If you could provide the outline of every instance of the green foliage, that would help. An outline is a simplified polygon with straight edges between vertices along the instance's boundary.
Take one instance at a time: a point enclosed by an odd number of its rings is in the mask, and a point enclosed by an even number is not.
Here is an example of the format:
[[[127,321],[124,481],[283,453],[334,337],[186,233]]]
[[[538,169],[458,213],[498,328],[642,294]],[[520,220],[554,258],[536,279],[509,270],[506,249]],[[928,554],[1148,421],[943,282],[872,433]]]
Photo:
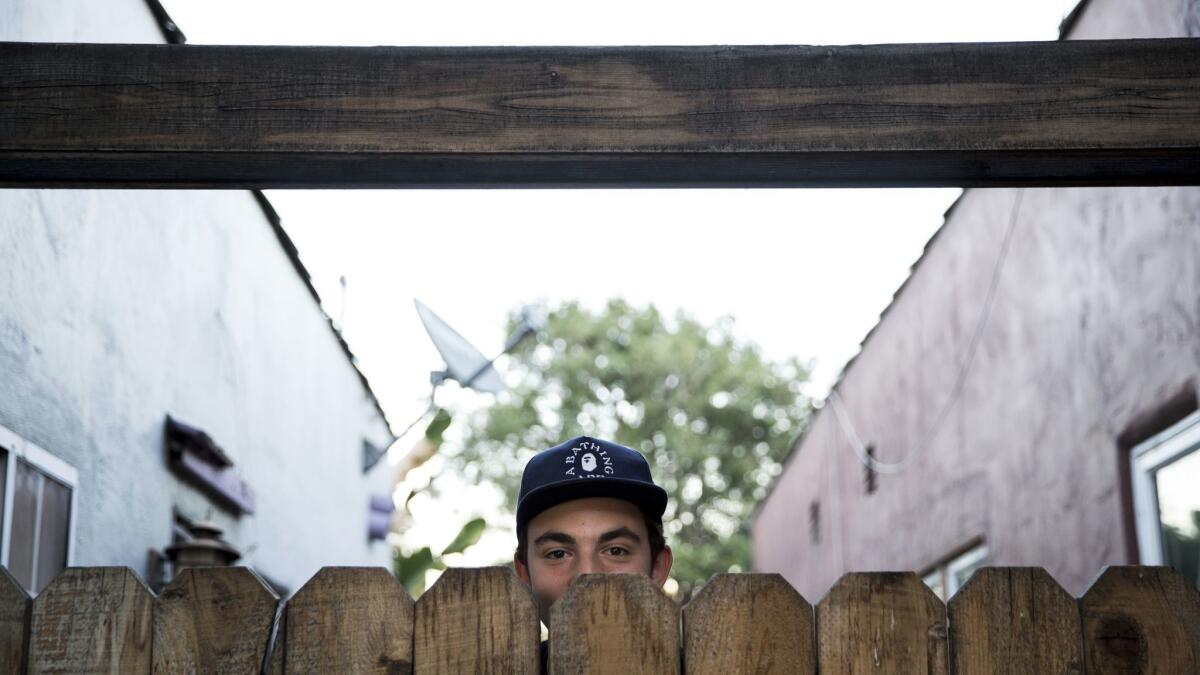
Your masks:
[[[444,441],[444,434],[452,420],[451,416],[447,410],[439,408],[427,427],[425,433],[425,437],[438,445]]]
[[[403,555],[397,548],[393,555],[393,574],[415,598],[425,590],[425,576],[427,571],[433,569],[446,569],[442,557],[455,553],[461,553],[478,542],[486,527],[484,518],[476,518],[466,523],[454,539],[436,558],[430,547],[426,546],[407,556]]]
[[[394,551],[393,568],[393,574],[405,587],[414,596],[424,591],[425,573],[431,569],[437,567],[430,547],[426,546],[407,556],[402,555],[399,550]]]
[[[454,540],[442,552],[443,556],[455,553],[459,553],[478,542],[486,527],[486,521],[482,518],[475,518],[464,525]]]
[[[750,568],[749,518],[809,416],[812,404],[800,391],[808,368],[794,359],[777,364],[764,358],[756,345],[735,340],[731,318],[707,327],[683,314],[667,318],[653,307],[636,308],[615,299],[597,313],[571,302],[554,310],[536,343],[529,340],[513,353],[507,368],[513,387],[471,420],[462,444],[444,448],[449,466],[470,481],[487,480],[499,485],[514,503],[522,469],[531,454],[579,434],[597,435],[639,450],[649,458],[656,481],[666,489],[671,498],[664,521],[668,541],[675,553],[674,575],[685,595],[714,573]]]

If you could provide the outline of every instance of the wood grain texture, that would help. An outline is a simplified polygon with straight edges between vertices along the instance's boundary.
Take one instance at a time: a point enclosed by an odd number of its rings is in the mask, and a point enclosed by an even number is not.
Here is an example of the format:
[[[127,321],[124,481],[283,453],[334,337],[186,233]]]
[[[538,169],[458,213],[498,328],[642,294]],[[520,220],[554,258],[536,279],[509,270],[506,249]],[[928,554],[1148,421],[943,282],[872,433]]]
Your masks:
[[[529,591],[507,567],[488,567],[479,569],[450,568],[417,600],[413,652],[415,673],[419,675],[446,675],[462,673],[537,675],[540,667],[538,614]]]
[[[274,620],[278,598],[252,571],[243,567],[223,568],[189,568],[182,570],[162,592],[155,606],[153,637],[153,672],[158,673],[258,673],[262,667],[269,634]]]
[[[818,671],[824,675],[898,673],[922,673],[943,675],[948,673],[946,607],[913,572],[846,573],[818,604],[816,612],[818,651]]]
[[[577,578],[550,609],[549,675],[622,673],[632,675],[668,675],[680,673],[680,609],[650,578],[640,575],[611,575],[587,574]]]
[[[413,627],[414,611],[412,599],[387,570],[382,568],[326,567],[321,570],[289,600],[286,611],[286,673],[374,673],[382,675],[406,675],[412,672]]]
[[[723,675],[727,673],[793,674],[804,675],[815,673],[814,623],[812,606],[778,574],[721,574],[713,577],[683,610],[684,661],[688,675]]]
[[[5,567],[0,566],[0,675],[16,675],[26,673],[29,628],[31,605],[29,597],[23,588],[11,575]]]
[[[1083,648],[1088,675],[1130,674],[1200,673],[1200,592],[1190,586],[1178,572],[1168,567],[1128,567],[1108,567],[1080,601],[1083,630]]]
[[[1081,631],[1078,604],[1043,568],[982,568],[976,571],[962,589],[957,592],[948,605],[951,665],[953,675],[973,675],[1041,673],[1047,675],[1078,675],[1083,672],[1080,642]]]
[[[133,675],[151,672],[151,649],[154,597],[130,569],[121,567],[94,567],[90,568],[66,568],[33,600],[29,653],[29,673],[126,673]]]
[[[1186,183],[1200,179],[1200,46],[1192,39],[848,46],[420,48],[270,47],[0,43],[0,184],[225,187],[668,185],[1032,185]]]

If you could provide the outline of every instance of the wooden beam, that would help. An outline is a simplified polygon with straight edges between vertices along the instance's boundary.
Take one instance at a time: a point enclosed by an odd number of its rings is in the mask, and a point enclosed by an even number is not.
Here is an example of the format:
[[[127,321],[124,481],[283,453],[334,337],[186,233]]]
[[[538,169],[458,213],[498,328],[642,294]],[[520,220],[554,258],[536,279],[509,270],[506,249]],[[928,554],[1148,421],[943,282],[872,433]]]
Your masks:
[[[254,188],[305,187],[465,187],[946,186],[1200,184],[1200,39],[1147,40],[821,47],[347,48],[0,43],[0,186]]]

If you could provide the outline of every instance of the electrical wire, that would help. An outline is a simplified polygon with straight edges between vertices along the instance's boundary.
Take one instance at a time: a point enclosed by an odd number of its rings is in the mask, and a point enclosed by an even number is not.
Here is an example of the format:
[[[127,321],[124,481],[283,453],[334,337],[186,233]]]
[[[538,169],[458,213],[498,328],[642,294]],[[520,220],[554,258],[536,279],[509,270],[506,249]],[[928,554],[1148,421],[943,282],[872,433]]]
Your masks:
[[[960,396],[989,318],[998,288],[1002,270],[1008,255],[1017,223],[1024,195],[1024,189],[1018,189],[1010,214],[1009,222],[992,272],[990,281],[975,329],[950,391],[933,422],[917,446],[898,461],[890,462],[882,461],[871,456],[862,442],[839,393],[833,388],[826,400],[831,404],[836,418],[852,449],[860,462],[870,470],[883,474],[895,474],[904,470],[909,463],[932,443],[939,433],[946,418]]]

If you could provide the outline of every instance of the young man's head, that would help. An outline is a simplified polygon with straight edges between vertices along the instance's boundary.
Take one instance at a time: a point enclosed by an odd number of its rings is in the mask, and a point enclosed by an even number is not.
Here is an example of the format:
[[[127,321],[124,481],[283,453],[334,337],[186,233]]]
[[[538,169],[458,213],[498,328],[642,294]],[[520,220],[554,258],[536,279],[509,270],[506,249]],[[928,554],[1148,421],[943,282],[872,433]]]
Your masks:
[[[589,573],[622,573],[647,575],[660,585],[668,579],[673,555],[663,539],[661,519],[668,499],[664,490],[653,483],[647,462],[639,452],[610,442],[580,436],[536,455],[526,466],[521,485],[517,513],[518,546],[514,558],[518,576],[532,588],[542,621],[548,623],[549,609],[577,575]]]

